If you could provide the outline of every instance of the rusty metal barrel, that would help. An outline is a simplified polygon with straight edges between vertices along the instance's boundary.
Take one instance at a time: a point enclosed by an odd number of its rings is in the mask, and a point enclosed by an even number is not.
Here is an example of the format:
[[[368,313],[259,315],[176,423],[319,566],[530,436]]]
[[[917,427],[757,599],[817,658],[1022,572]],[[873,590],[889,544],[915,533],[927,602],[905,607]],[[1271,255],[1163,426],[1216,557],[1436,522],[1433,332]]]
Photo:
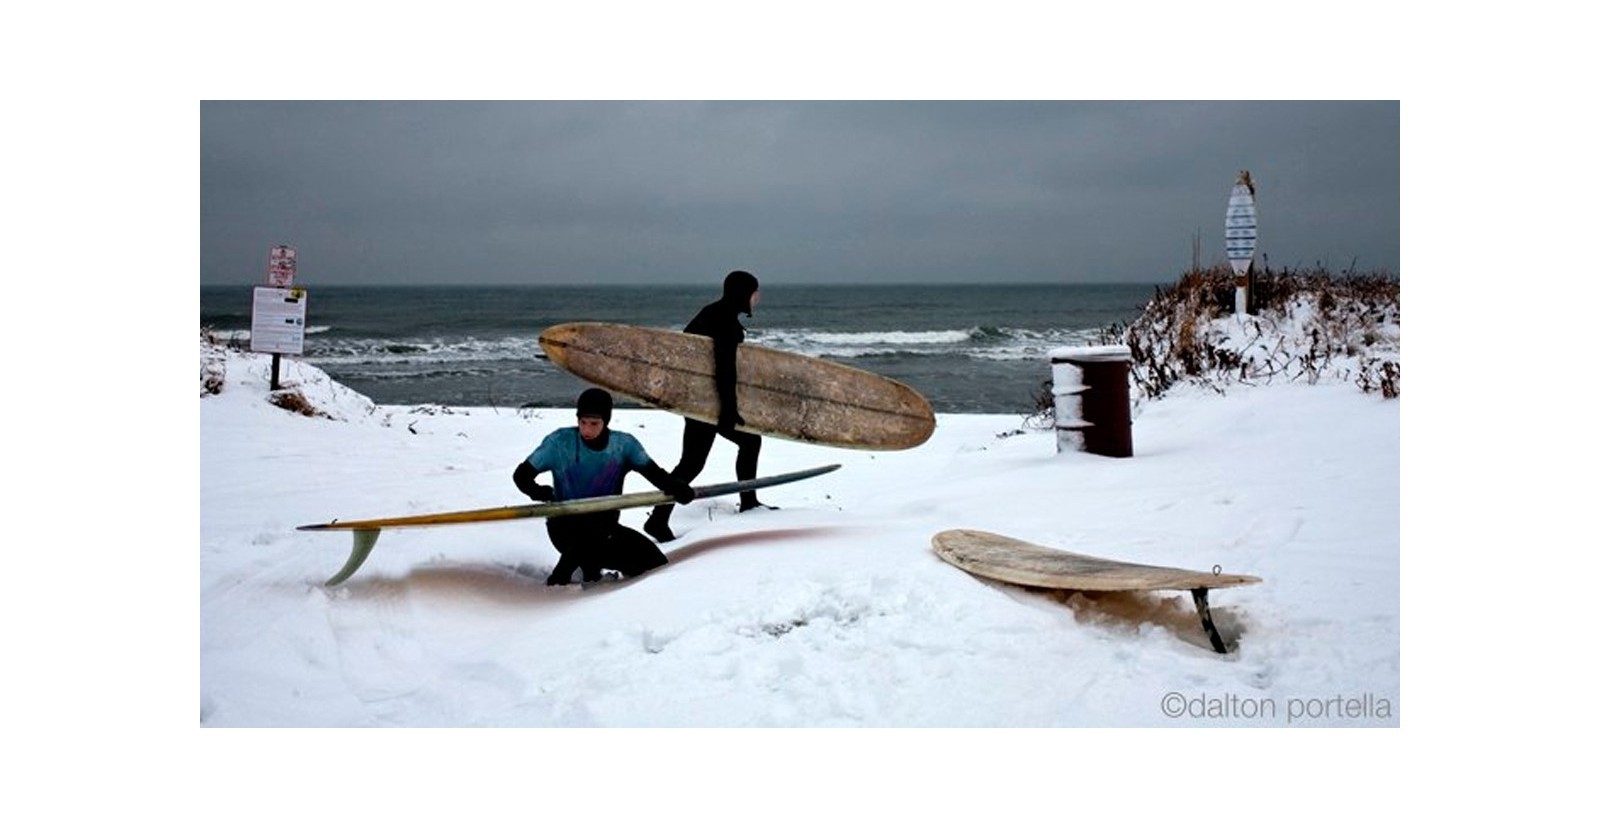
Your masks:
[[[1129,397],[1129,372],[1132,352],[1127,346],[1060,347],[1050,352],[1058,452],[1078,451],[1111,457],[1132,457],[1131,420]]]

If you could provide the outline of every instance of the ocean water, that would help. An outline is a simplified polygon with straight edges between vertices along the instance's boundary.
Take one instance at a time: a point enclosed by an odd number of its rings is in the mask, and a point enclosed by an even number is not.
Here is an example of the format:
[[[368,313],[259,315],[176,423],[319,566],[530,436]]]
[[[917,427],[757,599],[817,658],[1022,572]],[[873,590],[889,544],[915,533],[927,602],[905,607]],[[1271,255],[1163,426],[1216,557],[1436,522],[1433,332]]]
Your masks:
[[[939,412],[1031,414],[1035,395],[1050,376],[1047,352],[1059,346],[1102,344],[1105,329],[1134,320],[1155,293],[1152,284],[1080,285],[931,285],[841,286],[764,284],[754,316],[745,319],[748,342],[837,361],[900,380],[921,391]],[[586,385],[543,359],[536,337],[542,328],[566,321],[603,321],[680,330],[701,307],[720,296],[720,281],[702,286],[640,287],[318,287],[308,283],[305,359],[380,404],[518,407],[568,407]],[[222,336],[249,339],[252,285],[201,287],[201,325]]]

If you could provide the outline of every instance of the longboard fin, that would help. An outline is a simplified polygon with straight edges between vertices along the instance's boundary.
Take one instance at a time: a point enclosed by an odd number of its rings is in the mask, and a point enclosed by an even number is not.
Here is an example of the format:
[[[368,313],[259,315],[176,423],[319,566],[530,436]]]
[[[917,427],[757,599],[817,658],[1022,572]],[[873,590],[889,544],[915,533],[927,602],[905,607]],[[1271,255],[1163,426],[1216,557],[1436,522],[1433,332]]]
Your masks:
[[[1210,642],[1217,653],[1227,655],[1228,648],[1213,620],[1210,612],[1207,587],[1190,590],[1203,627],[1208,636]]]
[[[359,529],[353,531],[352,549],[347,561],[341,570],[325,582],[325,586],[332,587],[341,584],[355,573],[365,561],[377,542],[381,529]]]

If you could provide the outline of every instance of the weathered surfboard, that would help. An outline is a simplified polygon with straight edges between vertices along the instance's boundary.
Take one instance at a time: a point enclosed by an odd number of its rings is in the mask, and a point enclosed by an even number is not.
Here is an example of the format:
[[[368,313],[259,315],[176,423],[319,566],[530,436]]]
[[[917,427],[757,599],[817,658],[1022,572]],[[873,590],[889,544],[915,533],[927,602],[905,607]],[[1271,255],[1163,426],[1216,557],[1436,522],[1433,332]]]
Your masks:
[[[943,559],[961,569],[989,578],[1027,586],[1090,591],[1161,590],[1182,590],[1229,587],[1260,582],[1256,576],[1204,572],[1097,558],[1035,544],[1002,535],[972,530],[957,529],[940,532],[933,539],[934,550]]]
[[[872,450],[910,449],[925,442],[936,427],[934,413],[926,398],[904,383],[850,366],[746,343],[738,347],[738,408],[745,423],[739,430],[835,447]],[[717,423],[720,406],[714,383],[712,340],[703,336],[610,323],[580,322],[554,326],[541,332],[540,344],[552,362],[584,380],[654,407],[708,423]]]
[[[1023,586],[1093,592],[1167,590],[1187,590],[1191,592],[1204,627],[1215,650],[1224,654],[1227,649],[1211,617],[1207,595],[1209,589],[1258,583],[1260,578],[1249,575],[1207,572],[1098,558],[1035,544],[1003,535],[973,530],[958,529],[940,532],[932,538],[933,549],[941,559],[967,572],[990,579]]]

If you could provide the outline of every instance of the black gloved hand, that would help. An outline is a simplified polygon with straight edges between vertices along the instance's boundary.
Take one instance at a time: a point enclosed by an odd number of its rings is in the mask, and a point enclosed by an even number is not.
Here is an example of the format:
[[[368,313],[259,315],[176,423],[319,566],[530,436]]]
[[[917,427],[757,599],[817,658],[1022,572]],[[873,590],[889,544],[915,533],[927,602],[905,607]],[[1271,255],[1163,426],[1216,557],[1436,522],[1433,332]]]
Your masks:
[[[517,488],[535,501],[549,501],[554,499],[554,492],[550,486],[537,483],[535,479],[539,472],[525,461],[517,466],[512,477]]]
[[[695,492],[692,486],[673,477],[671,483],[663,489],[667,494],[671,495],[678,504],[689,504],[695,497]]]

